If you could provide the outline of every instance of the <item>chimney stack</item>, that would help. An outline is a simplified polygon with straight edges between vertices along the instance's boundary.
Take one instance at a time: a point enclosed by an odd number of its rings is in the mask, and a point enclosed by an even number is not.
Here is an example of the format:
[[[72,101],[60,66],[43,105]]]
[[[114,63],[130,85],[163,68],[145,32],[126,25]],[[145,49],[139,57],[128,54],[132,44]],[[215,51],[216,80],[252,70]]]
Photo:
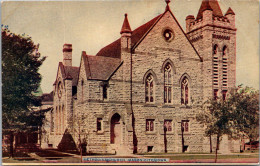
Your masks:
[[[63,47],[63,65],[66,66],[72,66],[72,44],[64,44]]]

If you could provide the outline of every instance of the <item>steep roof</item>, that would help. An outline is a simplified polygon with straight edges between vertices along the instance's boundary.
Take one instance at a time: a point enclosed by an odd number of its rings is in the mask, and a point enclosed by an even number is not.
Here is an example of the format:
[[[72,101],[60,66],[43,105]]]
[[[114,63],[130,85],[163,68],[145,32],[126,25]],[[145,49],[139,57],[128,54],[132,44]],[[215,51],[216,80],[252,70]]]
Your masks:
[[[111,57],[116,58],[121,58],[121,42],[120,37],[119,39],[106,46],[99,51],[96,55],[97,56]],[[162,14],[159,15],[148,22],[137,28],[133,31],[132,30],[131,43],[132,47],[138,42],[151,27],[159,18]],[[124,22],[123,25],[124,27]]]
[[[72,86],[76,86],[77,84],[77,80],[79,69],[79,67],[71,66],[64,66],[62,62],[59,62],[59,67],[61,70],[62,78],[65,79],[72,79]],[[57,80],[54,83],[55,85]]]
[[[97,56],[110,57],[117,58],[121,58],[121,39],[119,39],[115,41],[103,48],[95,55]]]
[[[131,29],[127,16],[127,14],[125,14],[125,18],[122,26],[120,34],[125,33],[131,33],[132,32]]]
[[[229,7],[229,8],[226,13],[225,16],[229,14],[234,15],[235,15],[234,11]]]
[[[219,17],[223,17],[223,15],[221,9],[217,0],[203,0],[196,19],[201,19],[202,17],[203,11],[207,10],[211,10],[213,11],[213,15]]]
[[[107,57],[101,56],[92,56],[84,54],[82,54],[85,64],[86,74],[88,79],[101,80],[108,80],[118,68],[121,64],[122,63],[120,59],[118,58]]]

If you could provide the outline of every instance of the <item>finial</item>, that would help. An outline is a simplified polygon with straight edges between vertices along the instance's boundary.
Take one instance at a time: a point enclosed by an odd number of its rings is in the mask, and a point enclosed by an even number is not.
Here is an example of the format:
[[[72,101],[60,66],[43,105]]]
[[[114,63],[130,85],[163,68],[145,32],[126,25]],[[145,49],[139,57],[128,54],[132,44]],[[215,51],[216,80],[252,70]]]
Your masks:
[[[166,4],[167,4],[166,9],[166,11],[169,10],[169,4],[171,0],[165,0]]]
[[[165,1],[167,5],[167,7],[170,2],[170,0],[165,0]]]

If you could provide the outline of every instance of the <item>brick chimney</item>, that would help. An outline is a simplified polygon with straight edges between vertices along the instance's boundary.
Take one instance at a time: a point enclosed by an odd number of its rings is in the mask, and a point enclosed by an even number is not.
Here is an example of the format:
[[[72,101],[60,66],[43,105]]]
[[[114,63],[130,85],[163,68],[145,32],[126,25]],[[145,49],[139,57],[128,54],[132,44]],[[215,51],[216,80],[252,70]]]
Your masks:
[[[64,44],[63,47],[63,65],[66,66],[72,66],[72,44]]]

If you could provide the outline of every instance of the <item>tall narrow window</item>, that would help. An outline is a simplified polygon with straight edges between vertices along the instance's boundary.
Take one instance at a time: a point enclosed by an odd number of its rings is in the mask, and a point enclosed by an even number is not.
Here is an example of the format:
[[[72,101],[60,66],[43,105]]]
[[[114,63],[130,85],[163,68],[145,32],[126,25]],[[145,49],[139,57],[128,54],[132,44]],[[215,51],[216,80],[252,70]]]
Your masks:
[[[184,132],[189,132],[189,120],[182,120],[181,123],[181,127],[182,127]]]
[[[83,103],[84,99],[84,81],[82,79],[81,84],[81,92],[82,94],[81,93],[82,101]]]
[[[171,63],[167,63],[164,69],[164,103],[171,103],[172,101],[172,68],[170,64]]]
[[[223,74],[222,77],[222,83],[223,87],[227,87],[227,83],[228,71],[228,61],[227,52],[227,48],[225,45],[223,48],[223,53],[222,60],[223,58],[222,69]]]
[[[214,89],[214,100],[217,100],[218,96],[218,95],[217,92],[218,94],[218,89]]]
[[[59,116],[58,113],[58,106],[56,106],[55,113],[55,132],[58,133],[58,119],[59,121],[58,116]]]
[[[102,118],[97,118],[97,131],[102,131]]]
[[[172,120],[164,120],[164,130],[167,131],[172,131]]]
[[[227,94],[227,90],[223,90],[222,92],[222,96],[223,100],[226,100]]]
[[[181,83],[181,104],[183,104],[187,105],[189,102],[189,82],[187,77],[184,77]]]
[[[154,131],[154,119],[147,119],[146,122],[146,131]]]
[[[146,79],[145,84],[145,101],[148,102],[154,102],[154,80],[152,74],[149,74]]]
[[[213,54],[217,54],[218,45],[214,45],[213,50]]]
[[[50,127],[51,125],[50,129],[51,127],[51,132],[54,132],[54,120],[53,111],[52,109],[50,115],[51,113]]]
[[[60,133],[61,123],[61,109],[59,105],[58,107],[58,135]]]
[[[213,50],[213,84],[214,86],[218,86],[219,78],[219,58],[217,53],[218,45],[214,45]]]
[[[103,87],[103,99],[107,99],[107,89],[108,85],[106,84],[104,84]]]
[[[63,104],[62,109],[62,132],[64,132],[65,128],[65,108]]]

